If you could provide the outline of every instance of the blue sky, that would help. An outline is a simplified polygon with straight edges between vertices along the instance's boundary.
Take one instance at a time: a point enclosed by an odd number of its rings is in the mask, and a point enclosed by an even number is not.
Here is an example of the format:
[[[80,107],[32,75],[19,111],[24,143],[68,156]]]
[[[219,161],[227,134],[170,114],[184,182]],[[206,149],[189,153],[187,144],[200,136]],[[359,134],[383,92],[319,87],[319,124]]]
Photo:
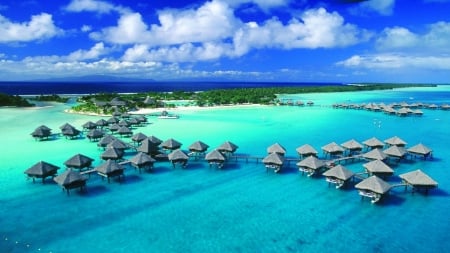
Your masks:
[[[28,1],[2,0],[0,4],[0,80],[27,80],[92,75],[110,75],[134,78],[149,78],[157,80],[195,79],[212,80],[312,82],[395,82],[450,83],[450,0],[369,0],[365,1],[345,0],[314,1],[304,0],[252,0],[170,1],[156,0],[152,1],[48,0],[32,0]]]

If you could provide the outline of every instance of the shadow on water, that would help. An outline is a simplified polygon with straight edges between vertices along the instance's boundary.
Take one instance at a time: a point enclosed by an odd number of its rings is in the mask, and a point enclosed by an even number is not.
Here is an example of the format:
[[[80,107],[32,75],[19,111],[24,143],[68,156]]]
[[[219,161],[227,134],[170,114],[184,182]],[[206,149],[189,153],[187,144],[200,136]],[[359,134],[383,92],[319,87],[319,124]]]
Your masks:
[[[73,191],[73,193],[77,193],[79,195],[93,197],[101,195],[106,193],[110,191],[107,187],[106,185],[100,185],[90,186],[88,185],[84,191],[77,190]],[[108,184],[106,181],[105,184]],[[72,195],[72,190],[71,193]]]
[[[142,178],[140,176],[136,175],[126,175],[122,178],[124,179],[120,182],[123,184],[130,184],[137,183],[142,181]]]

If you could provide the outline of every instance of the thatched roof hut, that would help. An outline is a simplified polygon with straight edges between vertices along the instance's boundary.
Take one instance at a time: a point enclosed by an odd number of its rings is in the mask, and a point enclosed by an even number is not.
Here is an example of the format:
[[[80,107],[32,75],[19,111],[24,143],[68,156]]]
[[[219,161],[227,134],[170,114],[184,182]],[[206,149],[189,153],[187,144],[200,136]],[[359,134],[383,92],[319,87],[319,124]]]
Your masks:
[[[105,133],[102,130],[98,129],[93,129],[91,130],[86,134],[87,138],[91,141],[97,141],[103,137]]]
[[[72,168],[82,170],[82,169],[91,167],[91,163],[95,160],[87,156],[80,154],[76,154],[63,163],[68,168]]]
[[[332,142],[324,146],[322,146],[322,149],[325,154],[329,154],[330,156],[334,156],[343,154],[344,150],[344,149],[335,142]]]
[[[75,138],[80,135],[81,131],[77,129],[71,125],[67,123],[65,125],[61,126],[61,131],[62,135],[66,137],[71,139]]]
[[[225,156],[219,151],[217,150],[213,150],[205,155],[205,160],[207,160],[211,168],[212,165],[217,165],[220,169],[223,165],[223,164],[226,160]]]
[[[363,158],[369,159],[372,160],[384,160],[388,157],[387,156],[381,149],[377,148],[375,148],[364,154],[363,153]]]
[[[160,144],[163,149],[172,150],[178,149],[183,145],[180,142],[172,138],[170,138]]]
[[[281,169],[283,165],[285,160],[284,155],[277,152],[269,152],[269,154],[261,161],[265,164],[266,170],[266,171],[269,169],[273,169],[275,173],[278,173]]]
[[[24,172],[27,176],[28,178],[32,178],[34,184],[36,178],[41,178],[43,184],[46,177],[52,177],[56,176],[57,171],[61,168],[57,166],[44,161],[39,161],[39,162],[35,164],[28,169]]]
[[[118,124],[114,123],[109,126],[109,129],[112,133],[116,132],[121,128]]]
[[[392,186],[376,176],[372,176],[368,178],[355,185],[355,188],[357,188],[362,198],[367,197],[372,199],[372,203],[375,203],[379,201],[382,197],[383,196],[388,193]]]
[[[87,130],[91,130],[97,128],[97,124],[91,121],[88,121],[82,125],[83,129]]]
[[[436,188],[438,185],[438,183],[426,174],[419,169],[414,171],[413,171],[399,175],[399,176],[406,185],[406,186],[410,185],[409,186],[413,187],[413,192],[416,190],[424,189],[427,194],[429,189]]]
[[[100,176],[108,178],[107,179],[109,184],[111,176],[112,177],[119,177],[119,181],[124,174],[124,170],[123,166],[119,164],[114,160],[106,160],[105,162],[95,168],[95,169]]]
[[[201,141],[197,141],[193,143],[188,147],[189,151],[197,153],[202,153],[206,152],[206,151],[209,147],[210,146]]]
[[[273,144],[267,148],[267,152],[268,154],[272,153],[276,153],[283,156],[286,154],[286,150],[282,145],[278,143],[275,143]]]
[[[71,170],[72,169],[67,169],[65,172],[55,177],[54,180],[56,183],[62,187],[62,189],[66,191],[69,196],[69,190],[71,189],[80,188],[80,191],[84,189],[86,185],[87,178],[80,174],[79,172]]]
[[[433,157],[432,156],[432,149],[428,148],[428,147],[421,143],[418,144],[412,147],[407,149],[407,152],[414,155],[422,155],[424,158],[425,159],[429,156]]]
[[[141,143],[143,140],[147,138],[147,135],[146,135],[141,132],[134,134],[131,138],[131,140],[137,143]]]
[[[363,145],[361,144],[357,141],[353,139],[350,140],[345,142],[340,145],[345,149],[349,151],[349,153],[361,151],[363,149]]]
[[[102,128],[108,125],[108,121],[105,120],[105,119],[101,119],[95,122],[95,123],[97,126]]]
[[[324,161],[320,160],[314,156],[308,156],[308,157],[302,160],[296,164],[299,168],[299,171],[301,171],[303,175],[305,172],[309,175],[307,176],[311,176],[318,171],[326,167],[326,163]]]
[[[160,145],[153,142],[148,138],[146,138],[140,142],[142,143],[137,147],[137,151],[145,153],[151,155],[157,153],[159,149],[158,145]]]
[[[121,120],[120,120],[117,124],[122,127],[125,126],[125,127],[129,127],[130,125],[130,124],[127,120],[123,119]]]
[[[152,136],[148,136],[148,139],[153,143],[157,145],[160,145],[163,141],[155,136],[151,135]]]
[[[399,158],[399,159],[403,158],[406,154],[406,149],[404,147],[400,146],[391,146],[383,151],[387,156],[395,158]]]
[[[106,121],[109,125],[116,124],[120,121],[117,117],[112,117],[106,120]]]
[[[217,149],[219,151],[223,153],[234,153],[238,148],[239,147],[235,144],[229,141],[226,141],[220,145]]]
[[[318,153],[316,149],[310,145],[309,144],[305,144],[297,148],[296,149],[296,150],[300,157],[303,158],[307,156],[317,156]]]
[[[373,160],[373,161],[363,164],[363,166],[370,175],[375,175],[383,177],[393,175],[394,171],[387,165],[382,161],[380,160]]]
[[[118,160],[123,158],[124,153],[123,149],[119,149],[114,147],[108,147],[100,156],[102,160]]]
[[[189,159],[189,156],[184,152],[181,149],[177,149],[168,154],[168,158],[171,162],[174,168],[176,164],[181,164],[183,168],[185,168]]]
[[[349,180],[354,177],[354,173],[350,170],[341,165],[337,165],[328,170],[321,175],[326,176],[326,180],[329,184],[332,183],[336,185],[336,189],[341,187]]]
[[[371,148],[372,149],[378,148],[382,149],[384,147],[384,143],[375,137],[373,137],[364,141],[363,144],[367,147]]]
[[[108,134],[109,135],[104,135],[99,141],[97,144],[98,147],[103,147],[104,149],[107,145],[115,140],[117,140],[117,138],[113,136]]]
[[[138,152],[137,154],[130,159],[129,160],[132,165],[136,168],[139,169],[139,173],[141,173],[141,169],[144,168],[148,169],[152,169],[153,165],[156,160],[147,154],[146,153]]]
[[[30,134],[37,140],[41,140],[48,139],[51,135],[51,129],[48,127],[44,125],[42,125],[38,127]]]
[[[387,144],[391,146],[395,146],[404,147],[407,143],[399,137],[398,136],[394,136],[390,138],[389,138],[383,141]]]
[[[133,133],[131,129],[129,127],[125,126],[121,126],[117,131],[118,134],[122,136],[131,136]]]

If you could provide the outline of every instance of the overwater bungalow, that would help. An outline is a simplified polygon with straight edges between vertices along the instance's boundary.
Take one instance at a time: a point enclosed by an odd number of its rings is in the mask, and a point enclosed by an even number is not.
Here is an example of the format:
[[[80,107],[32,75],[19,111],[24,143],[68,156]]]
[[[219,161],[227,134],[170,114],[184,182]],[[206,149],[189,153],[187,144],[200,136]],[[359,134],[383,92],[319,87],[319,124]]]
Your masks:
[[[114,147],[108,147],[100,156],[102,160],[119,160],[123,158],[124,153],[123,149],[119,149]]]
[[[159,144],[152,142],[150,138],[145,138],[145,139],[141,141],[140,145],[137,147],[137,151],[145,153],[149,155],[152,155],[158,152],[159,150]]]
[[[350,140],[341,144],[342,147],[347,151],[349,155],[351,154],[360,152],[363,148],[363,145],[361,144],[357,141],[353,139]]]
[[[385,140],[384,141],[387,145],[392,146],[397,146],[402,147],[406,146],[407,143],[399,137],[398,136],[394,136]]]
[[[330,157],[335,156],[342,155],[344,151],[344,149],[335,142],[332,142],[324,146],[322,146],[322,149],[325,155],[325,157],[328,155],[330,155]]]
[[[52,178],[56,176],[57,172],[57,171],[61,168],[57,166],[44,161],[39,161],[39,162],[35,164],[25,171],[24,172],[27,176],[27,178],[32,179],[34,184],[36,178],[41,178],[43,184],[44,182],[46,177],[52,177]]]
[[[239,147],[235,144],[229,141],[226,141],[216,149],[224,154],[231,154],[235,152],[238,148]]]
[[[81,131],[72,126],[68,124],[67,124],[62,127],[64,128],[61,128],[61,132],[63,136],[70,139],[74,139],[78,137],[80,135]]]
[[[123,137],[123,136],[126,137],[131,137],[133,133],[131,129],[129,127],[125,126],[121,126],[117,131],[118,134]]]
[[[87,130],[86,131],[90,130],[95,129],[97,128],[97,124],[91,121],[88,121],[82,125],[83,130]]]
[[[381,141],[375,137],[373,137],[364,141],[363,143],[367,148],[374,149],[378,148],[382,149],[383,148],[385,144]]]
[[[307,144],[305,144],[301,146],[297,148],[296,147],[296,151],[302,159],[308,156],[317,156],[318,153],[316,149],[314,149],[311,145]]]
[[[107,148],[114,148],[122,150],[126,150],[130,148],[130,145],[129,145],[121,140],[119,139],[115,139],[108,143],[106,147]]]
[[[93,129],[89,131],[86,135],[87,138],[91,141],[98,141],[102,138],[103,138],[105,134],[102,130],[98,129]]]
[[[197,156],[206,152],[209,147],[210,146],[201,141],[197,141],[193,143],[192,143],[188,148],[190,152]]]
[[[419,169],[414,171],[413,171],[399,175],[405,185],[405,191],[407,188],[407,186],[411,186],[413,190],[413,193],[420,190],[424,190],[427,195],[429,189],[437,188],[438,184],[438,183],[426,174]]]
[[[205,159],[209,164],[210,167],[215,166],[219,167],[217,168],[222,168],[224,163],[226,160],[225,156],[219,151],[215,149],[210,152],[206,154]]]
[[[140,143],[145,139],[147,138],[147,135],[146,135],[141,132],[134,134],[131,138],[132,141],[136,143]]]
[[[122,127],[125,126],[125,127],[129,127],[130,125],[130,124],[127,120],[123,119],[121,120],[120,120],[117,124]]]
[[[172,163],[173,167],[174,169],[176,165],[176,164],[180,164],[183,168],[186,168],[189,158],[189,156],[184,152],[180,149],[175,149],[177,150],[173,150],[172,152],[168,154],[168,158],[171,163]]]
[[[129,122],[130,126],[137,126],[141,124],[141,123],[137,118],[133,117],[132,117],[128,119],[128,124]]]
[[[387,156],[380,148],[377,148],[373,149],[364,154],[363,153],[363,158],[371,160],[384,160],[388,157]]]
[[[431,157],[432,159],[432,149],[429,148],[421,143],[418,144],[412,147],[407,149],[407,152],[411,154],[412,155],[417,156],[415,155],[423,156],[424,160],[428,157]]]
[[[406,153],[407,153],[405,148],[401,146],[391,146],[383,151],[388,157],[392,158],[396,158],[400,160],[401,159],[405,157]]]
[[[80,154],[76,154],[63,163],[68,168],[75,169],[79,169],[80,171],[86,168],[90,168],[94,159],[91,158],[87,156]]]
[[[98,127],[102,128],[108,126],[109,123],[105,119],[101,119],[95,122],[95,123]],[[114,123],[116,123],[115,121]]]
[[[284,155],[276,152],[269,152],[269,154],[261,161],[265,164],[266,170],[267,172],[269,169],[273,169],[275,173],[276,173],[280,172],[285,160]]]
[[[397,111],[396,114],[399,116],[406,116],[410,113],[408,109],[404,107],[403,107]]]
[[[51,135],[51,129],[48,127],[44,125],[40,125],[42,126],[37,127],[31,134],[35,139],[40,141],[45,140],[47,140]]]
[[[153,143],[157,145],[160,145],[163,141],[155,136],[151,135],[152,136],[148,136],[148,139]]]
[[[108,134],[101,138],[97,144],[98,147],[103,147],[104,149],[107,145],[115,140],[117,140],[117,138],[113,136]]]
[[[416,110],[415,111],[414,109],[413,114],[417,116],[422,116],[423,115],[423,111],[418,109]]]
[[[302,175],[306,172],[308,176],[311,176],[323,169],[326,168],[326,163],[323,161],[314,156],[308,156],[308,157],[300,161],[296,164],[299,168],[299,171],[302,172]]]
[[[375,175],[380,177],[385,178],[394,174],[394,170],[382,161],[380,160],[373,160],[373,161],[363,164],[363,166],[366,170],[369,175]]]
[[[114,123],[110,125],[109,128],[109,129],[111,133],[115,133],[121,128],[118,124]]]
[[[340,188],[348,181],[353,178],[354,174],[351,170],[348,169],[341,165],[337,165],[328,170],[322,174],[322,175],[326,177],[326,181],[328,182],[328,185],[332,184],[336,184],[336,188]]]
[[[69,168],[63,173],[55,177],[54,180],[56,183],[62,187],[63,191],[66,191],[68,196],[70,193],[70,189],[74,189],[79,188],[80,190],[81,191],[85,189],[87,178],[79,173],[78,171],[73,171],[73,170]]]
[[[278,143],[275,143],[273,144],[267,148],[267,152],[268,154],[272,153],[276,153],[282,156],[284,156],[286,154],[286,150],[282,145]]]
[[[375,203],[379,201],[388,193],[392,186],[376,176],[372,176],[368,178],[355,185],[355,188],[359,190],[359,195],[361,195],[361,198],[367,197],[370,198],[372,203]]]
[[[137,154],[130,159],[129,160],[129,161],[135,168],[139,170],[139,173],[141,173],[141,169],[146,169],[151,170],[153,167],[153,165],[156,160],[147,154],[146,153],[138,152]]]
[[[168,150],[174,150],[178,149],[183,145],[180,142],[172,138],[170,138],[160,144],[163,149]]]
[[[112,117],[107,120],[105,121],[109,124],[107,125],[117,124],[120,120],[116,117]]]
[[[110,178],[114,177],[118,177],[120,181],[124,175],[124,170],[123,166],[119,164],[114,160],[106,160],[105,162],[94,168],[97,172],[97,174],[108,179],[108,183],[110,182]]]

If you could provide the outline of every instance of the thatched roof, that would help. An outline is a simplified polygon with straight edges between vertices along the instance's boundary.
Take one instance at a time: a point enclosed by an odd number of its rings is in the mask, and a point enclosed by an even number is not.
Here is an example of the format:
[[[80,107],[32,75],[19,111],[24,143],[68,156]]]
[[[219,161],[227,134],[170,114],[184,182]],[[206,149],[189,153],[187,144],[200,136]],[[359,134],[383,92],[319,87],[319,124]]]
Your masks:
[[[341,153],[345,150],[343,148],[336,143],[334,142],[332,142],[322,147],[322,150],[327,153],[333,154],[337,153]]]
[[[274,152],[269,154],[261,161],[266,165],[274,165],[279,166],[283,165],[285,159],[283,155],[282,155],[278,153]]]
[[[191,151],[194,152],[205,152],[209,147],[210,146],[206,144],[201,141],[197,141],[193,143],[187,148]]]
[[[363,158],[374,160],[383,160],[387,158],[387,156],[381,149],[377,148],[375,148],[368,152],[364,154],[363,153]]]
[[[30,134],[34,137],[38,137],[42,138],[43,137],[47,137],[51,135],[51,129],[44,125],[42,125],[38,127]]]
[[[220,145],[217,149],[221,152],[229,152],[233,153],[237,150],[238,146],[233,143],[229,141],[225,141],[224,143]]]
[[[95,129],[97,126],[97,124],[91,121],[88,121],[82,125],[83,128],[88,129]]]
[[[178,149],[182,146],[182,143],[181,143],[176,140],[172,138],[171,138],[161,143],[161,147],[165,149],[173,150]]]
[[[102,127],[103,126],[107,126],[108,124],[108,123],[105,119],[101,119],[97,121],[94,123],[98,126]]]
[[[177,149],[168,154],[168,159],[173,162],[176,161],[187,161],[189,158],[189,156],[181,150],[179,149]]]
[[[109,124],[115,124],[119,122],[119,119],[115,117],[112,117],[108,119],[107,122]]]
[[[153,164],[156,160],[154,159],[150,156],[145,153],[140,152],[138,153],[130,159],[129,160],[132,164],[139,167],[150,164]]]
[[[354,173],[350,170],[341,165],[336,165],[338,166],[335,166],[323,173],[323,176],[327,177],[331,177],[339,179],[345,181],[353,177]]]
[[[406,149],[402,147],[398,146],[392,146],[387,149],[383,151],[386,155],[393,157],[401,158],[402,157],[406,154]]]
[[[297,153],[302,156],[309,155],[317,155],[318,153],[312,146],[308,144],[305,144],[297,148],[296,149]]]
[[[110,131],[115,132],[119,130],[121,128],[118,124],[114,123],[109,126]]]
[[[68,123],[66,123],[61,126],[60,127],[61,131],[63,131],[67,129],[75,129],[75,127]]]
[[[366,140],[362,143],[365,145],[372,148],[380,148],[384,147],[384,143],[375,137],[373,137],[371,138]]]
[[[302,160],[296,164],[299,167],[304,167],[309,168],[314,170],[319,169],[325,166],[326,166],[325,162],[321,160],[320,160],[314,156],[308,156],[308,157]]]
[[[141,132],[135,134],[131,137],[131,141],[132,140],[136,142],[140,142],[147,138],[147,135],[146,135]]]
[[[101,159],[106,160],[110,160],[108,159],[115,160],[120,159],[123,157],[124,153],[125,152],[121,149],[116,148],[112,147],[108,147],[101,155]]]
[[[398,136],[394,136],[390,138],[389,138],[383,141],[387,144],[390,145],[401,146],[405,146],[407,143],[399,137]]]
[[[39,161],[39,162],[35,164],[24,172],[26,174],[29,176],[35,176],[40,177],[45,176],[50,174],[54,174],[60,167],[57,166],[44,161]]]
[[[160,145],[162,142],[163,141],[155,136],[151,135],[152,136],[148,136],[148,139],[153,143],[157,145]]]
[[[439,184],[430,177],[419,169],[414,171],[413,171],[399,175],[399,177],[408,183],[414,186],[431,186],[435,187]]]
[[[62,133],[64,136],[68,136],[72,137],[77,136],[82,132],[76,129],[77,128],[67,126],[66,128],[62,129]]]
[[[286,150],[282,145],[278,143],[275,143],[273,144],[267,148],[267,153],[276,153],[281,155],[285,155],[286,154]]]
[[[101,173],[105,174],[109,174],[116,171],[123,171],[124,168],[114,160],[110,160],[108,159],[103,163],[95,168],[95,170]]]
[[[120,127],[117,131],[118,134],[125,135],[130,135],[132,134],[132,130],[126,126],[121,126],[123,127]]]
[[[352,150],[361,150],[363,147],[364,146],[357,141],[353,139],[350,140],[341,144],[341,146],[345,148],[345,149]]]
[[[380,160],[373,160],[373,161],[363,164],[363,167],[367,169],[370,173],[374,173],[393,174],[394,172],[391,168],[382,161]]]
[[[66,161],[64,163],[65,166],[69,168],[76,168],[80,169],[88,167],[90,167],[94,159],[91,158],[87,156],[80,154],[76,154]]]
[[[223,156],[223,154],[217,150],[212,150],[212,151],[206,154],[205,159],[206,160],[209,162],[223,162],[227,159]]]
[[[111,135],[105,135],[105,136],[101,138],[99,142],[96,144],[100,147],[106,147],[107,145],[115,140],[117,140],[117,138]]]
[[[432,151],[431,149],[421,143],[418,144],[406,150],[411,153],[423,155],[427,155],[431,153]]]
[[[54,178],[54,181],[61,186],[66,186],[72,184],[76,182],[82,181],[86,181],[88,179],[79,173],[79,172],[68,169],[63,173],[59,175]]]
[[[390,190],[392,186],[376,176],[372,176],[368,178],[355,185],[355,188],[362,190],[370,191],[376,193],[380,194],[384,194]]]
[[[129,148],[130,146],[121,140],[119,139],[115,139],[113,140],[109,143],[108,143],[106,147],[109,148],[114,148],[124,150]]]
[[[125,126],[127,127],[131,125],[130,124],[127,120],[123,119],[121,120],[117,123],[117,124],[122,127]]]
[[[102,138],[104,136],[104,132],[98,129],[92,129],[85,135],[89,138],[98,139],[98,138]]]
[[[149,138],[144,138],[146,139],[142,140],[140,146],[136,150],[144,153],[150,154],[158,150],[159,149],[158,145],[160,144],[153,143]]]

